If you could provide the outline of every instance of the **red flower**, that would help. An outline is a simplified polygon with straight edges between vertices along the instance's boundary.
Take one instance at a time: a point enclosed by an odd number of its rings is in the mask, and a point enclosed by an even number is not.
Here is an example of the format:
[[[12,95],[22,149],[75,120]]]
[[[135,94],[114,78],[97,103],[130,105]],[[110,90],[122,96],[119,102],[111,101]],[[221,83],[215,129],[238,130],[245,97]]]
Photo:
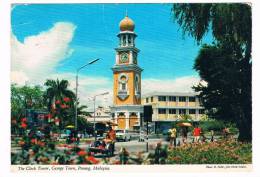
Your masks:
[[[37,140],[34,138],[35,139],[31,139],[31,143],[34,144],[36,144]]]
[[[21,127],[25,129],[26,127],[27,129],[27,124],[23,122],[21,123]]]
[[[60,100],[56,100],[55,103],[56,104],[60,104],[62,102]]]
[[[62,110],[63,109],[67,108],[67,105],[63,104],[61,106]]]
[[[71,152],[69,151],[64,152],[68,155],[71,155]]]
[[[21,120],[22,122],[26,122],[27,120],[27,118],[22,118]]]
[[[99,162],[100,161],[96,159],[92,156],[89,156],[85,158],[85,159],[93,164],[98,164]]]
[[[87,154],[86,151],[82,150],[80,150],[77,154],[80,156],[85,156]]]
[[[56,118],[58,119],[55,119],[55,122],[60,122],[60,119]]]
[[[69,102],[70,100],[70,98],[69,97],[65,97],[64,99],[63,97],[64,102]]]
[[[49,119],[53,116],[50,114],[48,114],[47,117]]]
[[[45,142],[40,141],[39,140],[38,145],[42,147],[45,146]]]

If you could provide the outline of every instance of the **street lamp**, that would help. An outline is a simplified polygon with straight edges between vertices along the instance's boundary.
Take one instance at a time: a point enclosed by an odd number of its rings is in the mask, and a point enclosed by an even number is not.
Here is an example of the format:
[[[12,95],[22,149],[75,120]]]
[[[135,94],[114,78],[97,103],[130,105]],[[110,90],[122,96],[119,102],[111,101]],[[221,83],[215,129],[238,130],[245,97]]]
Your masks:
[[[104,92],[106,93],[103,93],[96,95],[93,97],[94,105],[94,132],[95,142],[96,140],[96,123],[95,116],[96,118],[95,113],[95,105],[96,97],[99,96],[106,95],[110,93],[108,92]]]
[[[75,111],[75,131],[77,131],[77,113],[78,115],[77,110],[78,96],[78,75],[79,71],[87,66],[92,64],[99,60],[99,58],[94,60],[93,60],[77,69],[76,72],[76,96]]]

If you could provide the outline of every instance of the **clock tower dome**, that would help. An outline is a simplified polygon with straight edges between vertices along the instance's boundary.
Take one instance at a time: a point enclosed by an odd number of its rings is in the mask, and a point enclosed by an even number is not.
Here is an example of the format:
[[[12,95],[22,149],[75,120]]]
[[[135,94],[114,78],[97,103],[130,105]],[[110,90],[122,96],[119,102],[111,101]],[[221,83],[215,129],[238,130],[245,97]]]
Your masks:
[[[114,82],[113,83],[113,103],[112,114],[113,112],[115,122],[118,124],[118,129],[132,129],[136,126],[140,126],[140,116],[143,111],[143,107],[141,105],[141,75],[142,69],[138,65],[138,61],[137,59],[139,51],[135,46],[135,39],[137,36],[134,31],[135,25],[132,19],[127,16],[119,23],[120,31],[118,35],[119,40],[119,44],[117,48],[115,48],[116,54],[115,64],[112,69]]]

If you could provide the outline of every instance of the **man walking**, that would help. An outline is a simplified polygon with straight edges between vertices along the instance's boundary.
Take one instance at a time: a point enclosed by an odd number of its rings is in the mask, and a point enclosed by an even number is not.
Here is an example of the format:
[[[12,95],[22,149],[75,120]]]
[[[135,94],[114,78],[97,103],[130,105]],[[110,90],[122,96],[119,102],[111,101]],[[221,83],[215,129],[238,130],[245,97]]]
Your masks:
[[[173,142],[174,143],[174,147],[176,147],[176,144],[177,132],[176,128],[173,127],[172,129],[169,129],[170,137],[170,145],[171,147]]]

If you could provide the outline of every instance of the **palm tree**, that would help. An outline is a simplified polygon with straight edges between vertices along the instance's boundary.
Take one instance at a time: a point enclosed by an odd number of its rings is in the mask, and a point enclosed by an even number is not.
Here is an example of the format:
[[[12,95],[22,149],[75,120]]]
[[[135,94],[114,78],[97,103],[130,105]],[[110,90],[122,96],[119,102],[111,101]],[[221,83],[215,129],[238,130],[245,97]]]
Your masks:
[[[44,85],[47,87],[45,95],[45,100],[48,106],[48,109],[51,110],[52,106],[55,106],[55,102],[58,100],[62,100],[65,97],[67,97],[74,101],[75,101],[75,96],[74,92],[68,89],[69,83],[67,80],[63,80],[59,81],[58,78],[55,82],[55,80],[47,80]]]
[[[44,85],[47,87],[44,97],[45,102],[47,105],[48,109],[51,113],[51,114],[56,120],[59,119],[59,125],[60,129],[64,129],[65,124],[70,118],[68,114],[68,108],[72,109],[74,108],[75,96],[74,92],[68,89],[69,83],[67,80],[61,80],[61,81],[57,79],[56,81],[54,80],[47,80]],[[66,100],[65,99],[70,101],[64,101]]]

